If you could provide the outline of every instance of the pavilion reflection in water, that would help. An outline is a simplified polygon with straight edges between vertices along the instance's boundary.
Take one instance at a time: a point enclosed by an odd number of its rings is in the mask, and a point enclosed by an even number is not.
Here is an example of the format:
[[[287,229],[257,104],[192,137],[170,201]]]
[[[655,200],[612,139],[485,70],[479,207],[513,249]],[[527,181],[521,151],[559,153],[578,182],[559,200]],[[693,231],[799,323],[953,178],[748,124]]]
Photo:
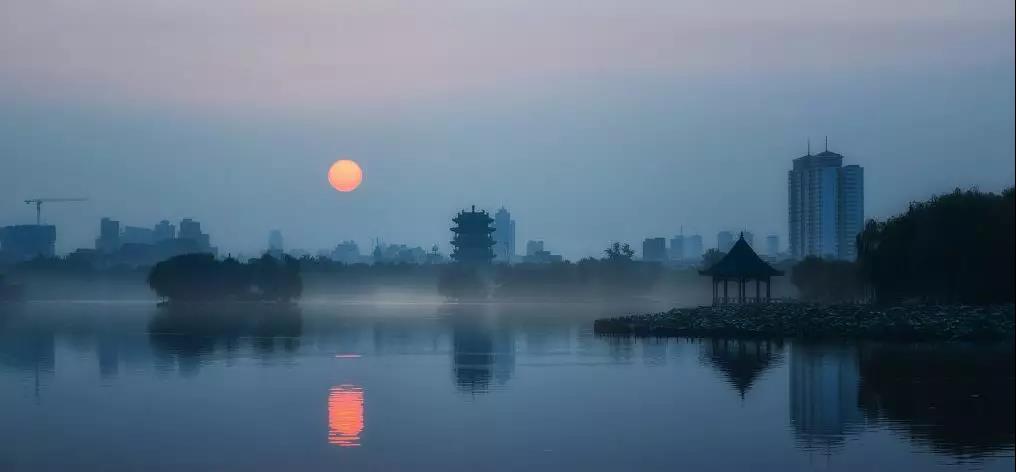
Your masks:
[[[745,394],[765,371],[781,362],[783,355],[783,343],[779,341],[758,340],[722,339],[712,339],[704,341],[700,356],[700,362],[713,367],[723,373],[728,383],[736,389],[742,398]]]
[[[350,385],[340,385],[331,388],[328,397],[328,443],[342,447],[357,447],[361,445],[361,434],[364,428],[364,392],[361,386]]]

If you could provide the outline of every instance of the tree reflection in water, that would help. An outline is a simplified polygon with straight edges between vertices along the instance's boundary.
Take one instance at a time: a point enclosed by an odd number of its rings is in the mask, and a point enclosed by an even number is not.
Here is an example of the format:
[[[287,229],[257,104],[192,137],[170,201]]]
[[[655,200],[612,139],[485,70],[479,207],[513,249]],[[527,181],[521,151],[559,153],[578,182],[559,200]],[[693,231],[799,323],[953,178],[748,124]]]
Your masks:
[[[863,347],[859,353],[860,363],[859,403],[864,414],[872,420],[888,422],[891,428],[936,451],[962,458],[971,458],[1003,452],[1011,453],[1014,443],[1014,353],[1012,345],[988,346],[962,345],[883,345]]]
[[[198,304],[164,307],[150,321],[148,326],[149,340],[156,355],[164,361],[175,362],[182,374],[195,373],[204,362],[220,350],[230,353],[235,352],[248,340],[256,356],[262,358],[271,358],[279,348],[285,353],[295,353],[299,346],[299,341],[302,331],[302,316],[298,305],[283,303],[238,303],[234,304]]]

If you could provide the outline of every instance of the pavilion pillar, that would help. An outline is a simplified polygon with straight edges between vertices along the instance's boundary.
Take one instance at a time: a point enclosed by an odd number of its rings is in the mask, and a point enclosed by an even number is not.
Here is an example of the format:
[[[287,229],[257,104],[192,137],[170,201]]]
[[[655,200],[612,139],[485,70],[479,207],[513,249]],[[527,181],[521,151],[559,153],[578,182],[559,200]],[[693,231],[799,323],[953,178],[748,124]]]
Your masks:
[[[760,279],[756,279],[755,282],[756,282],[755,287],[755,303],[757,303],[761,302],[760,285]]]
[[[766,288],[767,290],[766,301],[769,302],[771,301],[771,280],[768,276],[766,279]]]
[[[726,278],[724,278],[723,281],[723,302],[721,303],[726,304],[728,301],[728,282]]]

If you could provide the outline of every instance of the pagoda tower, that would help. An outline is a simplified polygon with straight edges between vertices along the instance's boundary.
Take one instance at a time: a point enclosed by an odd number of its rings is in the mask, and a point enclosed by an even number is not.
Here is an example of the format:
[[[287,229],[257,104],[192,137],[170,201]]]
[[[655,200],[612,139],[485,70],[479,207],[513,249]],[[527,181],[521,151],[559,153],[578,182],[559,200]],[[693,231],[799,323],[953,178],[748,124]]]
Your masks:
[[[491,225],[494,221],[486,211],[476,211],[474,204],[469,212],[460,211],[453,221],[456,225],[450,230],[455,234],[451,243],[454,249],[450,257],[457,262],[469,264],[490,264],[494,257],[493,248],[495,242],[491,236],[495,230]]]

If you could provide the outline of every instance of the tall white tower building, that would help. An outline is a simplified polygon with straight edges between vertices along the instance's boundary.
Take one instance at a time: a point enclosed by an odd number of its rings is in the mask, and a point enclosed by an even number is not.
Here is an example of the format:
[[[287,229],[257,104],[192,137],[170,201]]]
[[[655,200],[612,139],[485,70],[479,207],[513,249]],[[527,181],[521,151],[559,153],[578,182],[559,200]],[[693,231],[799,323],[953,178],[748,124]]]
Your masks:
[[[516,253],[515,242],[515,220],[512,219],[509,211],[503,207],[496,211],[494,218],[494,230],[493,238],[495,242],[494,249],[495,260],[499,262],[511,263]]]
[[[826,141],[826,150],[815,155],[809,153],[794,160],[793,167],[788,176],[789,192],[789,234],[791,255],[795,258],[800,259],[810,256],[851,260],[856,258],[856,236],[862,231],[864,222],[864,203],[863,168],[857,165],[842,166],[843,156],[829,150]]]

